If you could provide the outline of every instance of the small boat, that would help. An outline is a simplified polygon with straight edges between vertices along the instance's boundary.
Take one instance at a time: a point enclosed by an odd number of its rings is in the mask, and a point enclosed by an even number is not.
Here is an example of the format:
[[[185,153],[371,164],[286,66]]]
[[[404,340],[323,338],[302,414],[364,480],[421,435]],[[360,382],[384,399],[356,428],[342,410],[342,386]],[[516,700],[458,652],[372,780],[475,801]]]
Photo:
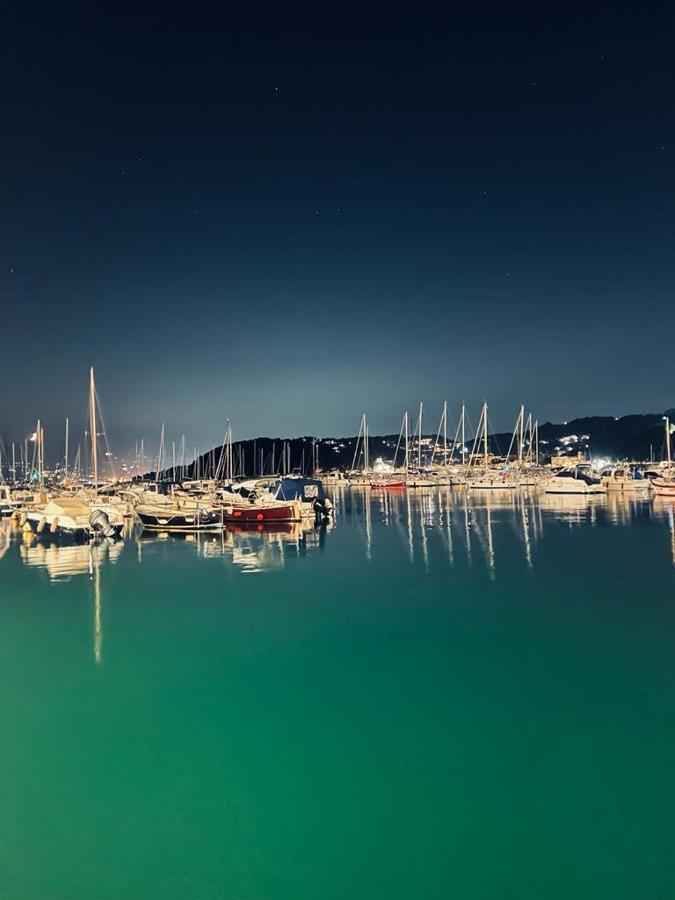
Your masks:
[[[266,503],[252,504],[248,506],[224,507],[223,514],[225,523],[262,525],[267,522],[272,523],[286,523],[302,521],[303,513],[301,506],[295,500],[288,503],[277,503],[273,501]]]
[[[177,502],[173,504],[139,504],[136,508],[136,514],[144,530],[153,531],[188,533],[207,531],[217,531],[222,529],[223,518],[219,510],[184,504]]]
[[[552,494],[602,494],[607,492],[607,488],[600,477],[594,473],[590,464],[584,463],[560,471],[548,482],[544,486],[545,493]]]
[[[214,504],[207,496],[191,496],[172,483],[158,482],[144,486],[135,503],[135,514],[145,530],[181,533],[188,533],[206,531],[214,531],[222,529],[222,513],[220,507]]]
[[[331,471],[322,475],[322,481],[328,484],[345,486],[345,487],[350,485],[350,480],[344,472],[339,470],[331,470]]]
[[[112,509],[108,512],[95,508],[80,498],[73,496],[55,496],[45,503],[23,512],[20,523],[24,530],[34,532],[38,537],[42,535],[77,540],[89,540],[101,536],[110,538],[120,536],[124,523],[123,518]]]
[[[390,490],[406,490],[407,484],[405,480],[395,479],[386,479],[388,480],[375,481],[371,481],[370,484],[371,489]]]
[[[325,494],[322,483],[319,479],[306,478],[299,476],[285,476],[271,484],[267,490],[252,490],[247,492],[246,503],[228,504],[223,505],[223,514],[225,522],[299,521],[312,518],[316,520],[326,519],[331,515],[333,508],[332,502]]]
[[[675,498],[675,479],[659,477],[651,480],[651,486],[656,496],[668,498]]]

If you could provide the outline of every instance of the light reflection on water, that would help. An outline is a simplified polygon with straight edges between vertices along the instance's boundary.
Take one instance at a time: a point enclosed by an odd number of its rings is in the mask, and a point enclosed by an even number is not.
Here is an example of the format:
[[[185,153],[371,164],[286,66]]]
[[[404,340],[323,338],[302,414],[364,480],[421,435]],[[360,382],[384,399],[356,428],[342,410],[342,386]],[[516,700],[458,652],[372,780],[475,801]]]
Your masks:
[[[243,574],[258,574],[282,569],[290,558],[301,558],[330,544],[333,529],[355,529],[366,561],[371,561],[378,550],[378,536],[385,530],[397,535],[402,551],[412,565],[421,560],[426,572],[439,565],[453,567],[461,554],[469,565],[483,565],[494,579],[498,570],[501,539],[509,531],[516,534],[521,547],[523,564],[529,568],[536,566],[537,548],[548,527],[563,525],[570,527],[629,526],[639,519],[653,519],[663,523],[668,535],[667,550],[675,566],[675,503],[660,498],[630,497],[619,494],[580,496],[551,495],[530,491],[472,493],[464,489],[441,488],[403,492],[376,492],[351,488],[334,492],[335,513],[332,521],[321,527],[310,521],[244,528],[228,528],[220,534],[182,535],[144,533],[132,526],[128,527],[123,540],[101,542],[91,545],[68,545],[24,535],[9,519],[0,519],[0,561],[15,552],[27,567],[45,569],[51,582],[84,575],[92,579],[100,567],[117,562],[123,552],[134,551],[140,563],[149,549],[166,544],[190,549],[198,559],[211,560],[219,558]],[[434,536],[440,538],[446,553],[430,552],[429,541]]]
[[[610,882],[602,896],[671,896],[654,883],[641,895],[642,865],[626,876],[613,859],[656,860],[654,871],[668,872],[673,807],[666,789],[673,746],[672,596],[675,558],[675,504],[616,496],[580,498],[519,493],[494,494],[447,489],[384,494],[350,489],[335,494],[336,520],[326,529],[308,523],[178,538],[131,531],[123,541],[78,547],[26,539],[8,520],[0,520],[0,607],[5,613],[5,719],[11,723],[4,749],[10,852],[30,873],[32,834],[64,833],[43,858],[49,884],[63,857],[80,880],[81,843],[90,829],[84,897],[106,882],[106,836],[127,836],[129,822],[139,821],[122,857],[133,861],[121,884],[137,883],[132,844],[140,843],[139,873],[151,853],[173,877],[175,821],[186,821],[198,836],[186,857],[185,884],[193,884],[206,866],[208,885],[198,896],[234,895],[219,862],[230,845],[248,867],[251,846],[270,848],[264,871],[289,872],[289,861],[313,854],[326,866],[327,890],[314,871],[301,870],[284,897],[333,896],[335,849],[369,885],[368,896],[415,896],[417,871],[439,872],[417,892],[425,896],[463,896],[484,859],[498,860],[496,881],[475,894],[491,898],[523,869],[531,881],[531,858],[541,859],[538,896],[594,896],[592,885]],[[381,871],[412,845],[414,877],[397,893],[393,879],[377,890]],[[370,858],[392,816],[396,822],[370,876],[360,853]],[[561,892],[547,891],[549,872],[560,881],[560,860],[571,860]],[[261,887],[249,896],[275,896],[275,879]],[[11,896],[41,896],[39,889],[10,891]],[[587,834],[602,836],[595,858]],[[443,868],[450,844],[461,848]],[[153,884],[145,896],[168,895]],[[509,869],[516,845],[524,852]],[[503,860],[497,855],[512,828]],[[396,881],[412,865],[405,859]]]

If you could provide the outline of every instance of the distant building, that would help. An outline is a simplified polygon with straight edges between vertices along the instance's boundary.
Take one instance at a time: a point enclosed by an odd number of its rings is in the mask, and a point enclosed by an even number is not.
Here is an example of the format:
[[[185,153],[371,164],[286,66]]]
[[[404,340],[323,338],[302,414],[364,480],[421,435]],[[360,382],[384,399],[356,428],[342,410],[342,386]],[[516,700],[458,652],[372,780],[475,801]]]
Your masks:
[[[587,462],[587,461],[583,453],[579,452],[575,454],[555,455],[551,457],[551,466],[557,468],[573,466],[579,463]]]

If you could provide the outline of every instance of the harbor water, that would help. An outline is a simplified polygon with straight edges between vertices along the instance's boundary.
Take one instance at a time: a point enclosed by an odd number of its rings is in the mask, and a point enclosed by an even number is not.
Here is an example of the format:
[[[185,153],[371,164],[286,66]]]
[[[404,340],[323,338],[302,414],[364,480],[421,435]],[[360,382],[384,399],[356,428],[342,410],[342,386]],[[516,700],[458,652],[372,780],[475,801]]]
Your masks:
[[[132,533],[115,543],[70,548],[25,537],[6,520],[0,523],[0,895],[4,898],[227,898],[231,900],[446,899],[669,898],[675,896],[675,506],[648,499],[549,497],[514,491],[503,496],[448,488],[392,493],[352,489],[337,493],[335,521],[323,528],[291,525],[181,539]]]

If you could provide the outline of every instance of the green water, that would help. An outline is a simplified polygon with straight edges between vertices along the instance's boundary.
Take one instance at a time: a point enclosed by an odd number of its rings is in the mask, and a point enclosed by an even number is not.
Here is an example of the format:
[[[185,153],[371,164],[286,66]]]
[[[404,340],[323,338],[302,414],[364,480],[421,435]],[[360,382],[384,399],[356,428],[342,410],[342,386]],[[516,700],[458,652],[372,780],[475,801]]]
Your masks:
[[[675,540],[671,508],[644,502],[477,499],[449,491],[371,498],[355,491],[339,497],[336,523],[324,533],[230,534],[208,541],[130,539],[112,549],[26,547],[3,531],[0,571],[0,894],[1,898],[229,898],[235,900],[342,898],[672,898],[675,894]]]

